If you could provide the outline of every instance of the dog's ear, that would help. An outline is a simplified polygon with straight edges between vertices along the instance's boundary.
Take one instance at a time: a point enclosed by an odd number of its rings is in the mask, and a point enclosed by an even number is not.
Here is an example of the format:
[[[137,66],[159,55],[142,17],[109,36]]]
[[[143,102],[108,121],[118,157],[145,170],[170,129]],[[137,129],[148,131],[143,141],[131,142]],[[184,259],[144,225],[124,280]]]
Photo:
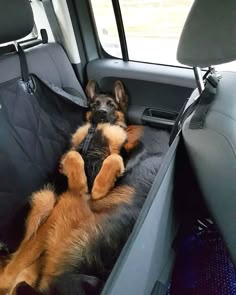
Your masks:
[[[96,81],[92,80],[89,80],[85,90],[90,104],[92,102],[96,93],[97,84]]]
[[[128,97],[126,93],[123,85],[121,81],[120,82],[119,80],[114,83],[114,87],[113,90],[116,101],[119,105],[121,107],[122,111],[126,111],[128,106]]]

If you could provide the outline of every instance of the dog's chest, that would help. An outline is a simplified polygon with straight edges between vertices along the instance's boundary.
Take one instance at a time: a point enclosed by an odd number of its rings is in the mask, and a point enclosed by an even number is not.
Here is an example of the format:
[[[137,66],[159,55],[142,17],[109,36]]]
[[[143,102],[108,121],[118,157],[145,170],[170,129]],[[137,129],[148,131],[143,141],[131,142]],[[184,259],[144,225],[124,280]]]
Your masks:
[[[87,139],[86,137],[80,144],[77,149],[83,157],[85,165],[85,171],[87,178],[89,191],[90,190],[92,189],[93,183],[102,166],[103,161],[110,155],[109,143],[109,139],[104,135],[102,130],[97,130],[91,135],[91,138],[88,145],[86,150],[84,150],[84,146]]]
[[[102,166],[104,160],[112,153],[116,153],[120,154],[120,152],[126,140],[126,134],[125,130],[121,127],[117,125],[112,125],[108,123],[102,123],[98,124],[95,131],[91,133],[91,129],[89,127],[86,135],[78,146],[77,150],[82,156],[84,160],[85,164],[85,172],[87,177],[88,187],[90,191],[92,189],[93,183]]]

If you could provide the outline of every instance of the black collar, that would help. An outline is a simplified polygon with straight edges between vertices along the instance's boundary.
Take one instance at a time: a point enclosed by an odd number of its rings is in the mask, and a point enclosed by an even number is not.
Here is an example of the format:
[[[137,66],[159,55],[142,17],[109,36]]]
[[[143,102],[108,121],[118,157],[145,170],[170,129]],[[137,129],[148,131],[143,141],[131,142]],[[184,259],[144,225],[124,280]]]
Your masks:
[[[88,128],[88,133],[85,139],[82,149],[81,154],[84,156],[86,154],[90,144],[92,138],[96,130],[97,125],[93,123],[91,123],[91,125],[89,129]],[[125,130],[127,129],[126,124],[125,126],[120,124],[121,125],[116,125],[119,126]]]
[[[85,139],[82,149],[81,153],[83,154],[81,155],[85,155],[87,152],[89,145],[94,134],[96,130],[96,126],[95,124],[91,124],[90,128],[88,129],[88,133]]]

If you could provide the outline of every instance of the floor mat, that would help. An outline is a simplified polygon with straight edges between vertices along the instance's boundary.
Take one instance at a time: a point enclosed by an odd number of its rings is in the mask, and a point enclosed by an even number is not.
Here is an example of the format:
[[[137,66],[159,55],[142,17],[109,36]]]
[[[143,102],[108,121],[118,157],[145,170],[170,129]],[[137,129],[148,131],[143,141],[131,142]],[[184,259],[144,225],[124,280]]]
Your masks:
[[[203,226],[197,226],[192,233],[185,237],[178,243],[176,264],[173,273],[171,284],[169,290],[169,295],[186,295],[184,294],[193,295],[236,295],[236,270],[231,260],[227,250],[223,242],[216,229],[213,224],[206,226],[203,223]]]

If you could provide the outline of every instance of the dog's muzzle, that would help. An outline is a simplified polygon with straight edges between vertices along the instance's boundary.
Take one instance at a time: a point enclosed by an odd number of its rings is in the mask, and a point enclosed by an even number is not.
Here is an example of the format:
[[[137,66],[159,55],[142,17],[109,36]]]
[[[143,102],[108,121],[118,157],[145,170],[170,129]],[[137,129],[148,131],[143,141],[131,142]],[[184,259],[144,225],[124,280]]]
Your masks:
[[[103,108],[101,108],[95,111],[93,116],[93,120],[95,123],[104,122],[109,122],[109,115],[107,110]]]

